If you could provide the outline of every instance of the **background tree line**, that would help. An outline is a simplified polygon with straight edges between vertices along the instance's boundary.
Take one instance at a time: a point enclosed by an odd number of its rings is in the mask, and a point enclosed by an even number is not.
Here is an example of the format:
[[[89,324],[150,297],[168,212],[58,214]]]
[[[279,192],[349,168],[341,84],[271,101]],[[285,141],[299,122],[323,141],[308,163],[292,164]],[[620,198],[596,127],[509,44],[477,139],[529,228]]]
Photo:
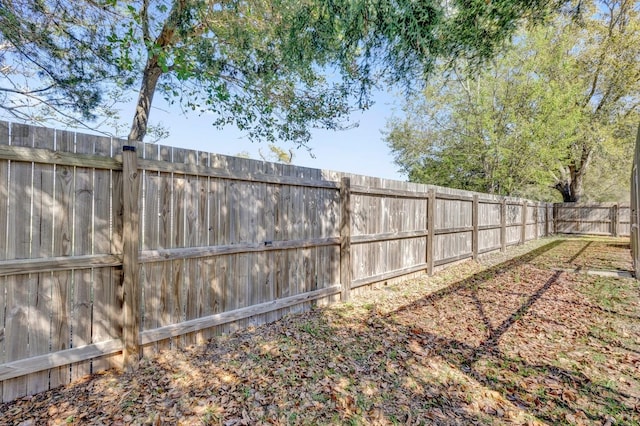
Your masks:
[[[369,108],[372,88],[399,87],[409,98],[401,118],[390,120],[385,137],[411,180],[497,193],[554,199],[552,188],[566,200],[611,198],[624,193],[632,128],[638,122],[639,40],[638,2],[626,0],[452,0],[444,2],[429,0],[218,0],[0,0],[0,108],[7,115],[29,122],[59,121],[74,126],[95,127],[105,120],[119,121],[116,105],[133,95],[136,105],[127,138],[138,142],[154,131],[150,117],[155,95],[180,105],[184,113],[210,113],[214,127],[236,126],[252,140],[306,145],[312,128],[339,129],[349,127],[348,117],[352,110]]]
[[[389,120],[385,137],[395,155],[396,163],[408,173],[410,181],[430,183],[504,195],[518,195],[544,200],[582,201],[615,201],[628,199],[634,136],[640,120],[640,3],[626,0],[580,1],[573,8],[565,7],[543,26],[532,27],[517,34],[509,46],[477,74],[471,74],[465,60],[458,61],[455,67],[435,74],[421,94],[411,98],[404,104],[402,117]]]

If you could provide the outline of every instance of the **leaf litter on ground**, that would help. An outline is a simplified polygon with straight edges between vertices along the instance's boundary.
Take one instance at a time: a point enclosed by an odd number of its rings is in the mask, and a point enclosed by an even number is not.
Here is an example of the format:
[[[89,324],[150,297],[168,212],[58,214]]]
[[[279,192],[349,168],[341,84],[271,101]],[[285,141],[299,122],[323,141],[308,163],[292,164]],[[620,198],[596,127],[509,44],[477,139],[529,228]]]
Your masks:
[[[212,339],[208,344],[164,352],[141,360],[135,372],[106,371],[67,386],[0,406],[0,424],[40,425],[75,424],[168,424],[277,425],[300,424],[431,424],[454,425],[485,424],[612,424],[640,424],[640,297],[637,281],[565,272],[557,269],[598,261],[630,269],[627,241],[618,239],[556,237],[540,240],[440,271],[432,277],[422,277],[387,286],[379,286],[347,302],[288,316],[277,322]]]

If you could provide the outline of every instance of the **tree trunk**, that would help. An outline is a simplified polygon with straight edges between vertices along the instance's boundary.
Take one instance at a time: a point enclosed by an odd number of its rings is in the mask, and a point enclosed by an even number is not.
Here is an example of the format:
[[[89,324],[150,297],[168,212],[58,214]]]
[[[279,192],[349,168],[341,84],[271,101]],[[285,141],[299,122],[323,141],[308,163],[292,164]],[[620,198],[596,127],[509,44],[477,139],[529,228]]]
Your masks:
[[[562,170],[562,178],[558,181],[556,183],[554,187],[556,189],[562,194],[563,202],[580,202],[584,194],[584,190],[583,183],[584,175],[590,163],[592,156],[592,150],[586,143],[582,147],[582,153],[579,161],[574,160],[573,164],[569,165],[565,170]]]
[[[143,74],[139,96],[133,121],[130,133],[128,137],[128,142],[141,142],[146,134],[148,127],[150,110],[157,85],[159,79],[163,73],[162,69],[159,65],[159,56],[156,54],[148,57]],[[174,36],[177,28],[184,18],[183,13],[187,4],[187,0],[180,0],[173,3],[171,10],[158,37],[153,41],[153,45],[162,49],[172,45],[175,41]],[[145,0],[141,11],[142,27],[145,44],[151,42],[151,38],[149,30],[149,17],[148,12],[149,2]],[[150,56],[150,51],[146,53]]]
[[[573,195],[573,202],[580,202],[583,196],[583,181],[584,169],[582,166],[574,175],[571,184],[571,192]]]
[[[578,176],[574,177],[574,179],[556,183],[554,188],[558,190],[561,194],[563,198],[563,202],[580,202],[583,195],[583,183],[582,173]]]
[[[563,198],[563,202],[575,202],[574,197],[572,192],[571,185],[568,181],[563,181],[565,182],[559,182],[553,187],[556,189],[560,192]]]
[[[148,126],[150,110],[157,85],[159,79],[162,74],[162,70],[157,62],[157,58],[154,57],[149,59],[145,67],[135,113],[130,133],[128,137],[128,142],[141,142],[146,134]]]

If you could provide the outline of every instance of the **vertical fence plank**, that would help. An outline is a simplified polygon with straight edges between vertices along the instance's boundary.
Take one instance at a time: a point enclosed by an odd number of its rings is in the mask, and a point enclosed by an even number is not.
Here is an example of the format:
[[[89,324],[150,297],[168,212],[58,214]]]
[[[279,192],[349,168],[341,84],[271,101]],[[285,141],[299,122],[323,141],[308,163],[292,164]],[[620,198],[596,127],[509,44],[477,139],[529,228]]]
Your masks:
[[[93,222],[94,212],[93,208],[94,184],[94,178],[93,169],[76,166],[74,175],[73,220],[73,243],[72,256],[88,255],[93,253]],[[71,347],[77,347],[91,344],[91,333],[92,303],[91,299],[93,278],[91,269],[82,269],[73,271],[73,289],[71,329],[73,333]],[[76,137],[75,152],[83,154],[93,154],[93,147],[95,136],[79,134]],[[91,374],[91,361],[85,361],[72,365],[72,380]]]
[[[261,230],[259,235],[260,241],[264,241],[265,246],[267,242],[275,240],[275,223],[277,219],[277,194],[275,185],[262,185],[262,191],[261,198],[264,204],[264,213],[260,221]],[[261,295],[261,301],[275,300],[275,277],[276,265],[274,252],[268,252],[263,259],[267,263],[261,267],[262,281],[260,287],[262,288]],[[272,163],[265,163],[265,172],[271,175],[274,172]],[[265,321],[270,322],[275,319],[275,314],[266,314]]]
[[[612,236],[617,237],[619,236],[620,220],[620,211],[619,206],[617,203],[612,206]]]
[[[344,176],[341,180],[340,193],[341,216],[340,229],[340,276],[342,289],[340,297],[344,303],[350,299],[351,283],[352,278],[351,269],[351,213],[352,209],[351,204],[351,199],[350,178]]]
[[[141,172],[142,195],[142,208],[140,229],[142,233],[142,250],[152,250],[158,248],[158,233],[160,217],[159,206],[159,200],[160,172],[145,170]],[[140,274],[140,283],[143,294],[142,303],[143,309],[142,330],[150,330],[159,326],[158,320],[160,304],[160,265],[165,262],[153,262],[141,266]],[[159,154],[159,146],[154,144],[146,144],[143,153],[145,159],[158,160]],[[158,343],[143,348],[143,355],[150,354],[157,351]]]
[[[545,214],[545,236],[549,236],[550,234],[550,221],[549,208],[549,204],[547,203],[544,204]]]
[[[507,213],[507,208],[506,199],[503,198],[500,205],[500,242],[501,246],[500,251],[505,252],[506,251],[507,241],[506,227],[507,223],[506,217]]]
[[[93,277],[94,283],[93,298],[94,302],[92,332],[92,344],[113,339],[120,338],[119,327],[121,315],[121,308],[118,293],[119,286],[116,282],[119,278],[118,268],[95,268]],[[121,230],[115,222],[120,216],[116,214],[121,200],[113,195],[112,180],[115,175],[121,176],[121,172],[96,169],[94,173],[94,253],[98,254],[113,253],[121,253],[116,247],[114,239],[119,237]],[[121,356],[117,354],[93,360],[92,369],[94,373],[112,368],[120,363]],[[112,157],[112,140],[107,137],[99,137],[94,144],[94,154],[99,156]]]
[[[640,280],[640,169],[638,165],[640,161],[640,125],[639,123],[635,144],[634,157],[631,178],[631,190],[630,199],[631,203],[630,208],[630,228],[633,262],[636,280]]]
[[[521,233],[520,244],[524,244],[526,241],[527,216],[527,210],[528,204],[526,200],[521,202],[522,205],[521,210],[521,220],[522,226]]]
[[[430,277],[434,272],[435,238],[435,227],[436,205],[436,194],[435,189],[432,188],[428,190],[427,218],[427,239],[426,243],[427,263],[427,272]]]
[[[30,257],[30,228],[31,208],[32,164],[28,163],[12,161],[9,167],[8,197],[7,214],[8,226],[6,232],[6,259],[22,259]],[[33,289],[33,279],[28,273],[7,277],[6,282],[6,311],[4,337],[9,343],[6,348],[6,361],[12,361],[27,358],[29,354],[28,342],[29,334],[30,293]],[[27,376],[4,381],[3,398],[4,402],[27,395]],[[11,129],[11,144],[17,146],[32,146],[32,129],[28,126],[14,124]]]
[[[172,228],[174,240],[173,247],[185,247],[186,221],[186,204],[185,199],[187,191],[187,175],[174,173],[172,178],[173,180],[173,200],[172,209],[173,223]],[[188,278],[185,268],[186,259],[177,259],[172,262],[173,274],[173,282],[170,284],[172,288],[172,323],[178,323],[185,320],[186,302],[185,303],[186,289],[186,285]],[[173,148],[172,163],[184,164],[186,159],[186,150]],[[180,336],[172,339],[174,347],[183,347],[185,342],[185,336]]]
[[[53,175],[55,166],[44,164],[34,164],[34,170],[32,194],[32,209],[31,230],[32,239],[31,258],[43,258],[50,257],[52,253],[53,235],[53,218],[54,180]],[[34,276],[36,286],[32,295],[30,322],[29,351],[31,357],[50,353],[52,272],[46,272]],[[49,370],[38,372],[28,376],[28,394],[33,394],[49,389]],[[34,148],[54,149],[55,132],[51,129],[41,128],[34,128]]]
[[[74,172],[73,167],[56,165],[54,176],[55,183],[54,194],[54,233],[53,256],[72,256],[73,210],[73,178]],[[51,345],[52,351],[69,349],[71,341],[70,318],[71,314],[72,276],[71,271],[53,272],[52,295],[52,322]],[[60,152],[74,152],[74,134],[66,131],[56,131],[56,150]],[[51,387],[55,387],[69,383],[71,378],[69,365],[51,369],[50,378]]]
[[[173,217],[172,212],[173,204],[173,178],[171,173],[159,173],[158,214],[158,238],[157,245],[160,249],[173,247]],[[171,324],[173,318],[172,314],[174,301],[172,297],[173,292],[172,288],[173,262],[166,261],[161,263],[158,268],[159,290],[159,302],[156,308],[158,312],[158,326],[165,326]],[[169,147],[161,146],[159,149],[159,160],[169,162],[172,158],[172,149]],[[171,348],[171,341],[170,339],[158,342],[157,348],[160,351]]]
[[[197,176],[185,176],[184,215],[185,219],[184,238],[184,247],[195,247],[199,245],[199,229],[200,225],[199,220],[199,180]],[[184,261],[185,268],[184,277],[184,297],[185,295],[184,319],[188,320],[198,318],[199,289],[202,285],[198,281],[200,259],[188,259]],[[193,165],[197,165],[198,158],[195,151],[185,151],[185,164]],[[184,344],[189,345],[196,343],[196,333],[191,333],[184,336]]]
[[[139,342],[140,312],[140,292],[138,256],[139,252],[139,210],[138,206],[140,187],[140,179],[137,164],[137,157],[136,148],[132,146],[123,146],[123,154],[123,230],[123,303],[124,316],[123,333],[123,363],[126,369],[134,368],[140,356]]]
[[[9,196],[8,189],[10,184],[9,175],[9,161],[0,159],[0,180],[6,184],[0,186],[0,260],[5,260],[7,255],[6,251],[7,245],[7,213]],[[4,277],[0,277],[0,329],[5,334],[6,294],[6,287],[7,279]],[[0,121],[0,144],[5,145],[9,145],[9,124],[5,122]],[[0,364],[7,362],[7,342],[6,337],[0,340]],[[4,383],[0,381],[0,402],[2,399]]]
[[[209,245],[218,245],[222,244],[221,236],[222,230],[221,217],[224,213],[223,209],[227,208],[221,204],[221,190],[223,188],[218,179],[211,178],[209,182],[208,196],[209,214]],[[221,256],[212,258],[209,264],[209,275],[210,299],[209,303],[212,314],[222,312],[223,308],[223,299],[224,289],[222,286],[223,280],[219,268],[221,264]],[[213,165],[214,157],[210,157],[210,164]],[[212,330],[212,335],[218,330]]]
[[[479,219],[479,199],[478,195],[473,194],[472,211],[472,225],[473,229],[472,234],[472,256],[473,260],[478,260],[479,233],[479,229],[478,225]]]
[[[209,229],[208,220],[209,216],[208,205],[208,198],[209,178],[205,177],[197,177],[197,193],[195,196],[197,200],[197,227],[195,231],[196,238],[195,243],[199,246],[208,246]],[[197,286],[196,297],[197,306],[196,311],[196,317],[202,317],[211,314],[210,305],[209,303],[210,299],[208,283],[209,279],[209,269],[208,258],[197,259],[196,282]],[[198,152],[197,159],[198,166],[207,167],[209,164],[209,158],[208,153]],[[200,344],[205,342],[209,336],[210,330],[203,330],[196,333],[196,343]]]
[[[537,238],[538,227],[537,222],[537,203],[532,203],[532,204],[528,206],[531,208],[531,212],[527,214],[531,216],[530,218],[533,222],[533,229],[534,227],[533,233],[531,237],[532,240],[536,240]]]

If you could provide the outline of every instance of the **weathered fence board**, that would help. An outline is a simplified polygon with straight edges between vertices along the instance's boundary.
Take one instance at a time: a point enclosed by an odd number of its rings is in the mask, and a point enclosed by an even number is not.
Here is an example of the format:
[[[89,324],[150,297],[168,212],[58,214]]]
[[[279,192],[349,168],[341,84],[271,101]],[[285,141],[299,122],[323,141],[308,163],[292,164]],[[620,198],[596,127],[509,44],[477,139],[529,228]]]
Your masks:
[[[29,194],[32,199],[31,219],[32,223],[32,243],[31,258],[44,259],[52,257],[53,228],[51,222],[54,213],[53,206],[53,180],[54,165],[43,165],[33,169],[33,183]],[[49,353],[50,335],[50,320],[52,312],[51,298],[53,281],[51,272],[33,274],[36,287],[34,296],[35,300],[32,324],[33,331],[30,337],[30,357],[41,355]],[[34,130],[34,148],[54,149],[55,133],[52,129],[39,128]],[[49,372],[45,370],[28,376],[29,383],[27,393],[32,394],[49,389]]]
[[[630,208],[628,204],[601,203],[596,204],[578,203],[563,203],[554,205],[555,213],[556,233],[574,234],[620,236],[630,236]]]
[[[635,144],[633,164],[630,180],[630,189],[629,228],[634,269],[636,279],[640,279],[640,169],[639,165],[640,161],[640,125],[639,123]]]
[[[278,319],[288,313],[309,309],[312,305],[347,299],[352,290],[445,266],[550,233],[548,206],[469,192],[230,157],[156,145],[136,144],[137,170],[123,166],[123,141],[0,122],[0,225],[8,232],[0,241],[0,313],[5,339],[0,339],[0,390],[5,401],[66,383],[88,373],[123,365],[123,353],[144,353],[201,342],[217,334]],[[139,227],[132,226],[132,216],[139,211]],[[130,186],[140,181],[139,198]]]

